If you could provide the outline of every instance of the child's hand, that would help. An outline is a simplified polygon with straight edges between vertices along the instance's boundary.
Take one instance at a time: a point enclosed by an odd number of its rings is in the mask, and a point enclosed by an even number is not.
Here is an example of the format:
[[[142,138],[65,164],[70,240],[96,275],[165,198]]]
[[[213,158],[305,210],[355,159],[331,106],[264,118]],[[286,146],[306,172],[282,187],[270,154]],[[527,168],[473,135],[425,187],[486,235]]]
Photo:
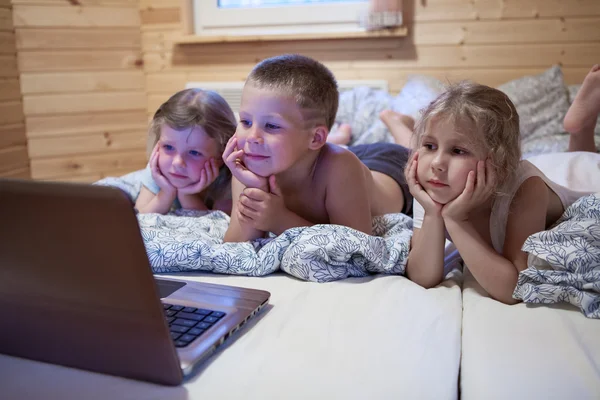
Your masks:
[[[266,178],[258,176],[246,168],[241,161],[241,157],[244,153],[243,149],[239,150],[237,148],[237,139],[234,135],[228,142],[222,156],[225,163],[231,171],[232,175],[238,179],[242,184],[248,188],[257,188],[268,192],[268,183]]]
[[[176,190],[175,188],[161,172],[158,163],[159,158],[159,154],[160,140],[154,148],[152,152],[150,160],[151,174],[152,178],[162,191],[171,194],[175,194]]]
[[[407,176],[407,181],[410,192],[423,208],[427,215],[441,215],[442,205],[432,199],[419,183],[417,178],[418,156],[419,152],[415,152],[409,161],[410,165]]]
[[[445,220],[462,221],[468,220],[470,212],[488,200],[495,190],[495,184],[496,180],[491,168],[489,168],[490,160],[483,161],[478,161],[477,166],[477,171],[470,171],[467,180],[465,188],[461,194],[455,199],[444,205],[442,209],[442,216]],[[486,174],[486,165],[488,166]]]
[[[204,190],[218,177],[219,173],[219,168],[215,159],[211,158],[210,160],[205,162],[204,166],[201,172],[200,180],[197,182],[189,185],[182,188],[178,189],[178,194],[189,195],[198,194]]]
[[[277,185],[274,176],[269,177],[270,194],[260,189],[252,188],[246,188],[240,196],[237,209],[241,215],[243,220],[250,224],[256,229],[267,232],[279,232],[278,227],[286,218],[290,211],[286,208],[281,191]]]

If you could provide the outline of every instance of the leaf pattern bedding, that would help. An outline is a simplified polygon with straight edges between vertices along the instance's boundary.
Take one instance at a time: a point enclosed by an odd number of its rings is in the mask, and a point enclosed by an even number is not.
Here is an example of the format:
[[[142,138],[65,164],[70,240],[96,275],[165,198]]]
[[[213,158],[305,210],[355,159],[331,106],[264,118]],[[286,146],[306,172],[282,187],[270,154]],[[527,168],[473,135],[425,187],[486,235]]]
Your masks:
[[[412,231],[412,218],[402,214],[390,214],[373,219],[374,236],[368,235],[347,227],[336,225],[319,225],[289,229],[279,236],[240,243],[221,243],[229,223],[229,215],[219,211],[204,212],[184,210],[177,210],[167,215],[153,214],[138,214],[138,220],[150,263],[154,273],[166,273],[200,271],[209,271],[217,273],[253,276],[260,276],[281,271],[306,281],[327,282],[352,277],[360,277],[378,273],[404,275]],[[141,190],[140,170],[118,178],[105,178],[95,184],[116,187],[124,191],[133,201]]]
[[[528,268],[520,273],[513,297],[528,303],[540,303],[545,304],[565,302],[575,305],[589,318],[600,318],[600,193],[582,197],[568,208],[563,215],[551,229],[531,235],[526,241],[522,249],[529,254]]]

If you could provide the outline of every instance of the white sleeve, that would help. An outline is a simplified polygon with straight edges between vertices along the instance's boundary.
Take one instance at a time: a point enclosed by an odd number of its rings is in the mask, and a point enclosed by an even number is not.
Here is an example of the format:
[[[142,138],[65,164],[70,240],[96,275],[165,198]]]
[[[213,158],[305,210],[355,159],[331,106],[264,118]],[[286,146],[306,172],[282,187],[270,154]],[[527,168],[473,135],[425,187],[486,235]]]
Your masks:
[[[444,254],[444,277],[450,272],[455,269],[461,269],[462,265],[461,264],[462,260],[458,251],[455,246],[449,239],[446,231],[445,249]],[[416,199],[413,199],[413,229],[415,228],[419,229],[422,227],[424,216],[424,208],[420,205]]]
[[[412,209],[413,213],[413,229],[415,228],[420,229],[423,223],[424,215],[424,208],[420,205],[416,199],[413,199],[413,205]]]

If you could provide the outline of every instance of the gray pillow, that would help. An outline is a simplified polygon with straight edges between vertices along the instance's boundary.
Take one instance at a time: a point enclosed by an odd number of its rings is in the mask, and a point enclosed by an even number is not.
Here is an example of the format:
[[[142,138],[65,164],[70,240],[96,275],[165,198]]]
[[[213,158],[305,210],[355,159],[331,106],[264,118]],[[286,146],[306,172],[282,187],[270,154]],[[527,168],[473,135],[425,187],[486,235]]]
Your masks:
[[[565,84],[560,66],[556,65],[540,74],[524,77],[505,83],[497,88],[506,93],[513,102],[519,114],[521,135],[524,144],[529,140],[556,135],[560,133],[564,134],[563,119],[570,105]]]

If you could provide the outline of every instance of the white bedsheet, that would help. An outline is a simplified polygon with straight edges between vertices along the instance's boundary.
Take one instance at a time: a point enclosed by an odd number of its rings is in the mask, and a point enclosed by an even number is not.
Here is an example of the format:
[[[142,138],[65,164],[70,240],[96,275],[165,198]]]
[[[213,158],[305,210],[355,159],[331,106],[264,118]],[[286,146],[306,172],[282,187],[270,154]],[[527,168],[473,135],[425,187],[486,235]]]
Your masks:
[[[507,306],[490,298],[465,267],[463,298],[462,360],[461,369],[461,394],[463,399],[600,399],[600,320],[588,319],[575,307],[567,304],[547,305],[533,305],[521,304]],[[600,192],[600,154],[578,152],[574,153],[544,154],[529,159],[553,181],[575,190],[591,190]]]
[[[462,304],[460,287],[455,280],[448,280],[438,288],[426,290],[400,276],[380,276],[350,279],[329,283],[304,282],[286,275],[275,274],[260,278],[211,275],[197,275],[193,278],[202,281],[263,289],[271,292],[271,308],[235,335],[181,388],[170,388],[8,357],[0,355],[0,385],[4,398],[17,399],[111,398],[210,399],[380,399],[398,398],[415,399],[457,399],[461,341],[460,337]]]
[[[600,320],[587,319],[577,308],[569,305],[532,305],[520,304],[508,306],[489,298],[485,292],[466,270],[463,297],[462,359],[461,372],[461,395],[463,400],[496,399],[600,399]]]

